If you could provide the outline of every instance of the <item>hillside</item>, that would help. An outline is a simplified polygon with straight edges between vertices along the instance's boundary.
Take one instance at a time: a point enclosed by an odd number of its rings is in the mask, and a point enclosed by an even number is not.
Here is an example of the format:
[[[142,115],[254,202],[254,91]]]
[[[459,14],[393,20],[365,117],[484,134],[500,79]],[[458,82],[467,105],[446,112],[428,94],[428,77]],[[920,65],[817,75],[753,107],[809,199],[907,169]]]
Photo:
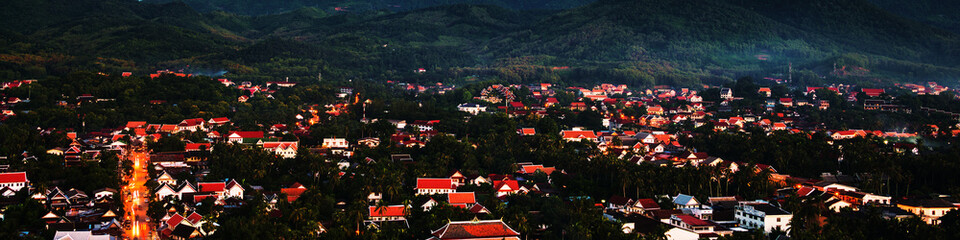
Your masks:
[[[292,11],[306,7],[315,8],[330,12],[347,12],[356,13],[374,10],[407,11],[446,5],[466,4],[477,5],[492,5],[517,10],[554,9],[566,9],[580,6],[590,3],[596,0],[526,0],[522,1],[512,0],[358,0],[336,1],[314,0],[147,0],[143,2],[154,3],[168,3],[176,1],[182,1],[200,12],[224,11],[237,14],[254,16],[276,14]]]
[[[895,0],[869,0],[881,8],[892,13],[923,23],[938,27],[956,33],[960,33],[960,2],[954,1],[926,0],[903,1]]]
[[[923,78],[938,78],[951,77],[930,70],[938,66],[950,68],[950,73],[957,73],[956,68],[960,62],[958,35],[901,18],[880,9],[865,1],[855,0],[831,1],[780,1],[775,4],[765,1],[735,0],[725,1],[629,1],[607,0],[556,14],[522,31],[496,38],[491,47],[495,52],[509,56],[539,55],[544,54],[561,57],[571,64],[586,60],[603,62],[666,61],[671,65],[689,71],[709,71],[715,74],[730,74],[783,69],[788,62],[812,68],[823,68],[825,61],[849,53],[857,53],[873,61],[861,61],[869,64],[859,67],[876,68],[877,72],[891,73],[890,77],[908,77]]]
[[[7,67],[0,74],[12,78],[62,74],[73,69],[101,71],[138,70],[190,66],[229,71],[232,77],[260,81],[284,77],[314,79],[318,71],[330,72],[330,77],[409,78],[423,81],[449,78],[444,72],[462,76],[477,75],[511,81],[552,81],[591,82],[601,80],[641,85],[662,84],[696,85],[704,81],[725,81],[744,75],[764,76],[783,73],[789,63],[805,73],[803,78],[821,81],[819,76],[831,76],[833,64],[869,69],[869,74],[855,77],[891,81],[953,80],[960,76],[960,35],[894,14],[864,0],[789,0],[775,4],[758,0],[605,0],[572,9],[553,11],[520,11],[492,5],[445,5],[398,12],[388,10],[332,13],[323,6],[300,8],[273,15],[252,16],[226,11],[195,11],[189,1],[160,4],[139,3],[127,0],[83,0],[72,2],[48,1],[16,1],[0,12],[0,64]],[[411,69],[436,69],[437,75],[413,75]],[[551,71],[552,66],[571,66],[571,71]]]

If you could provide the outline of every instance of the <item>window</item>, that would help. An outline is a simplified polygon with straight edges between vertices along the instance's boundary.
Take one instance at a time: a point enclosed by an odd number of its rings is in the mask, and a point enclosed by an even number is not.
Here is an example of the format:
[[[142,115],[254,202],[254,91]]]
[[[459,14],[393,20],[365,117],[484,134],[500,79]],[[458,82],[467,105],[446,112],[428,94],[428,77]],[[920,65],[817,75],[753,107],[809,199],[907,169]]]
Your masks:
[[[776,222],[779,222],[777,223],[781,222],[781,218],[777,217],[779,218],[776,218]]]

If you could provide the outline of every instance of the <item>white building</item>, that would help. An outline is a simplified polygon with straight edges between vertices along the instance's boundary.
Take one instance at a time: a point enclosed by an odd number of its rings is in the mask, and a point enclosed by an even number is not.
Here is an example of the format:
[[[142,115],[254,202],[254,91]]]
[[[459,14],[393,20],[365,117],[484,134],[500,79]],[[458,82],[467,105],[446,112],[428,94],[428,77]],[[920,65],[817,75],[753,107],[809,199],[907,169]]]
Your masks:
[[[322,147],[327,148],[348,148],[349,146],[349,142],[344,138],[324,138],[322,143]]]
[[[720,91],[720,98],[723,99],[730,99],[734,98],[732,90],[729,88],[722,88]]]
[[[264,150],[272,152],[284,158],[295,158],[297,154],[298,148],[298,142],[264,142],[262,146]]]
[[[19,191],[20,189],[29,185],[29,181],[26,176],[26,172],[13,172],[9,173],[0,173],[0,189],[5,188],[9,188],[15,192]]]
[[[115,239],[111,236],[106,234],[100,235],[96,235],[89,231],[57,231],[53,239],[56,240],[111,240]]]
[[[477,115],[481,112],[485,112],[487,107],[482,106],[478,104],[472,103],[466,103],[458,105],[458,110],[460,111],[469,113],[473,115]]]
[[[741,202],[735,212],[735,218],[738,224],[742,227],[750,229],[762,229],[766,233],[770,233],[775,229],[779,229],[783,231],[789,231],[789,225],[793,215],[791,213],[762,201],[757,201],[755,202]]]

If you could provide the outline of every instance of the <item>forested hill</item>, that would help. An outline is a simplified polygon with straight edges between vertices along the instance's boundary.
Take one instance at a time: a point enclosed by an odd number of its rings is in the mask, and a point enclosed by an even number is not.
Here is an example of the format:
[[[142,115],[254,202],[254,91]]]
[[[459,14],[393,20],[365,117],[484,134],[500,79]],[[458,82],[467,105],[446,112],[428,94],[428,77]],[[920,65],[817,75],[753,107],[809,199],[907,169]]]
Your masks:
[[[156,4],[125,0],[13,0],[0,9],[0,79],[34,78],[64,74],[77,69],[107,72],[140,71],[189,66],[229,71],[231,78],[260,81],[284,77],[314,79],[321,70],[330,78],[367,78],[421,80],[443,80],[450,77],[476,75],[510,81],[557,81],[592,82],[600,80],[640,85],[666,84],[695,85],[707,80],[723,81],[745,75],[765,76],[784,72],[787,64],[793,64],[800,78],[815,81],[831,75],[833,64],[867,69],[855,76],[870,81],[956,81],[960,76],[960,35],[890,12],[866,0],[788,0],[772,2],[761,0],[637,0],[549,1],[553,4],[587,5],[563,10],[517,10],[531,7],[462,4],[435,6],[410,10],[336,11],[325,5],[331,1],[283,1],[291,5],[313,3],[277,14],[254,16],[197,7],[196,3],[239,4],[244,0],[185,1]],[[279,0],[237,5],[269,10]],[[437,75],[414,75],[410,69],[427,68]],[[410,1],[430,5],[457,1]],[[551,71],[554,66],[571,66],[571,71]],[[531,4],[544,1],[501,1],[513,4]],[[339,1],[346,4],[365,1]],[[478,0],[464,2],[495,3]]]
[[[883,9],[902,16],[911,19],[951,31],[955,33],[960,33],[960,1],[940,0],[911,0],[907,1],[901,0],[869,0]]]
[[[341,1],[319,0],[143,0],[149,3],[167,3],[177,1],[181,1],[201,12],[222,11],[245,15],[264,15],[281,13],[307,7],[311,7],[328,11],[351,12],[358,12],[375,10],[406,11],[444,5],[464,4],[481,5],[493,5],[516,10],[557,9],[567,9],[582,6],[595,0],[349,0]]]

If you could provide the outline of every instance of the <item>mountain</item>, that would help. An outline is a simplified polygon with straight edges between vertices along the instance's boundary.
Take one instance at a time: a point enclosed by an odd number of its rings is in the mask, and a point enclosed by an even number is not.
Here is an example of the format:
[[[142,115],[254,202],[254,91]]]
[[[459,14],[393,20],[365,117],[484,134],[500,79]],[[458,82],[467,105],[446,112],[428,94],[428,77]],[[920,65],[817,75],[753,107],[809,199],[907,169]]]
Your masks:
[[[725,74],[785,69],[788,62],[816,69],[833,63],[826,61],[851,53],[859,54],[865,67],[897,77],[942,78],[957,76],[960,59],[960,35],[902,18],[861,0],[799,0],[782,1],[736,0],[720,1],[698,0],[603,0],[586,6],[560,12],[521,31],[506,34],[494,40],[490,47],[495,52],[509,56],[540,55],[544,54],[564,58],[569,65],[584,60],[603,62],[668,62],[670,66],[694,72],[707,71],[717,74]]]
[[[960,38],[958,34],[886,10],[879,3],[862,0],[786,0],[773,3],[761,0],[602,0],[574,8],[558,10],[521,10],[493,5],[458,4],[435,6],[396,12],[392,10],[334,11],[316,1],[262,2],[241,7],[269,9],[301,3],[314,5],[267,15],[248,15],[229,8],[205,9],[190,1],[155,4],[124,0],[30,1],[16,0],[0,11],[0,67],[0,76],[39,76],[79,69],[102,71],[167,68],[198,67],[230,71],[230,77],[258,81],[284,77],[312,79],[322,70],[326,77],[437,80],[451,76],[487,76],[509,81],[609,81],[643,85],[662,84],[695,85],[705,81],[725,81],[745,75],[764,76],[783,74],[791,63],[804,81],[857,78],[861,81],[908,81],[953,80],[960,76]],[[833,66],[866,69],[855,75],[838,72]],[[416,68],[436,70],[436,75],[413,74]],[[241,3],[245,0],[203,1],[209,4]],[[554,66],[570,66],[570,71],[551,71]],[[416,1],[424,6],[448,1]],[[517,4],[521,1],[502,1]]]
[[[960,33],[960,2],[956,1],[926,0],[901,1],[899,0],[869,0],[873,3],[885,10],[903,17],[951,31],[955,33]]]
[[[374,10],[407,11],[438,6],[462,4],[481,5],[492,5],[517,10],[554,9],[566,9],[581,6],[592,2],[595,0],[525,0],[521,1],[515,0],[355,0],[337,1],[315,0],[144,0],[149,3],[168,3],[176,1],[182,1],[200,12],[221,11],[252,16],[277,14],[308,7],[315,8],[331,12],[361,12]]]

